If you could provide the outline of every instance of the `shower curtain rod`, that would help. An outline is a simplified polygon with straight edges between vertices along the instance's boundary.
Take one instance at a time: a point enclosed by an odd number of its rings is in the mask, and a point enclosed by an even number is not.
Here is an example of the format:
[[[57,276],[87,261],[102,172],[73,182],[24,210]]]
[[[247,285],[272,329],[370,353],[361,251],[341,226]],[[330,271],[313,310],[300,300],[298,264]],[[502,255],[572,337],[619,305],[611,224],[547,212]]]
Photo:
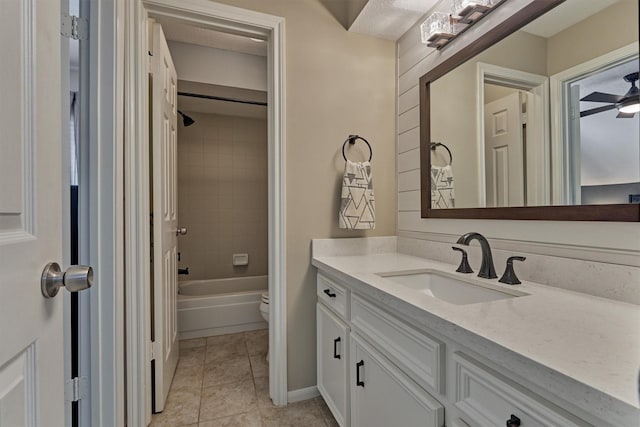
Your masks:
[[[209,95],[205,95],[192,93],[182,92],[178,92],[178,96],[185,96],[197,98],[206,99],[216,100],[230,102],[246,104],[262,106],[267,106],[267,102],[254,101],[244,100],[224,97]]]

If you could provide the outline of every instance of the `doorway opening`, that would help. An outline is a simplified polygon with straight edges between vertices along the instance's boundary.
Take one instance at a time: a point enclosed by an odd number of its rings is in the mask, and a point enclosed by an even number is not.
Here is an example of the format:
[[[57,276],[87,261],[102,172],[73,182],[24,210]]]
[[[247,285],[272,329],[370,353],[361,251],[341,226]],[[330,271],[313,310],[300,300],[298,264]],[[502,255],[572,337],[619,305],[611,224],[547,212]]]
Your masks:
[[[550,169],[550,160],[548,144],[549,136],[548,77],[484,63],[477,63],[478,99],[477,117],[480,170],[479,200],[481,207],[519,206],[536,206],[548,204],[550,197],[550,184],[547,173]]]
[[[268,276],[269,309],[269,396],[275,405],[285,405],[287,401],[286,362],[286,333],[284,191],[284,65],[283,50],[284,22],[281,18],[206,1],[194,1],[186,5],[170,0],[140,1],[140,8],[134,8],[130,18],[127,60],[131,63],[125,70],[125,81],[129,80],[133,114],[125,116],[126,141],[153,141],[154,133],[147,120],[159,98],[151,95],[147,70],[152,61],[148,29],[151,19],[158,22],[180,25],[188,29],[189,38],[169,42],[193,45],[189,49],[212,48],[199,39],[205,30],[262,40],[266,55],[262,60],[266,67],[266,90],[212,82],[188,73],[202,71],[202,67],[188,67],[177,73],[175,106],[177,140],[174,159],[181,163],[186,176],[196,176],[196,169],[213,176],[218,189],[215,199],[200,181],[199,185],[179,185],[180,167],[178,163],[172,178],[177,193],[176,210],[180,215],[180,202],[190,225],[186,227],[176,222],[173,234],[177,239],[174,256],[170,256],[167,270],[172,274],[189,269],[189,279],[201,274],[206,281],[229,270],[237,276],[252,277]],[[131,160],[125,167],[125,176],[137,177],[127,185],[130,203],[125,214],[131,217],[132,246],[148,249],[146,263],[144,250],[127,254],[127,282],[146,283],[143,287],[127,287],[128,320],[127,327],[127,402],[129,423],[137,424],[151,421],[151,359],[158,360],[162,344],[151,343],[151,326],[157,326],[160,319],[166,325],[168,317],[154,315],[154,325],[150,322],[151,314],[159,305],[151,303],[151,228],[149,218],[151,207],[159,193],[149,189],[157,183],[150,180],[153,162],[147,145],[140,146],[132,143],[125,147],[125,156]],[[266,147],[262,144],[262,154],[266,154],[266,167],[245,167],[243,171],[220,174],[220,168],[205,168],[203,136],[223,130],[233,136],[235,123],[240,125],[235,132],[250,145],[260,145],[250,134],[265,134],[265,124],[248,124],[249,118],[230,118],[229,111],[244,103],[230,101],[266,102],[266,106],[249,103],[249,107],[266,109]],[[246,249],[253,243],[246,230],[265,228],[264,218],[249,226],[237,221],[238,242],[234,247],[233,220],[234,195],[218,185],[226,180],[241,183],[253,192],[248,199],[237,196],[239,214],[249,217],[257,202],[266,202],[267,255]],[[231,212],[231,246],[223,251],[205,240],[215,240],[214,229],[228,233],[225,223],[198,222],[198,216],[209,220],[227,207]],[[172,310],[176,334],[169,334],[169,339],[194,337],[179,329],[177,305],[187,298],[177,295],[177,280],[172,295],[176,310]],[[259,157],[251,154],[248,147],[238,144],[238,164],[257,162]],[[180,136],[185,141],[190,134],[194,137],[193,151],[202,155],[194,160],[189,148],[183,149],[184,159],[180,156]],[[265,327],[259,308],[263,292],[259,292],[260,301],[252,301],[259,321],[248,321],[249,328]],[[208,154],[226,152],[228,146],[207,145]],[[199,111],[212,108],[215,103],[225,105],[226,113]],[[264,264],[265,259],[267,264],[264,274],[250,269]],[[177,64],[181,49],[169,52]],[[248,97],[248,91],[262,92],[259,99]],[[256,74],[256,67],[244,67],[244,73]],[[203,166],[191,168],[184,163],[192,160]],[[245,89],[242,93],[215,92],[230,90]],[[205,64],[208,59],[200,54],[198,63]],[[254,175],[254,184],[241,180]],[[230,159],[233,166],[233,145],[231,145]],[[261,182],[262,190],[256,190],[256,182]],[[147,336],[145,343],[134,338]],[[203,216],[201,210],[208,210],[209,216]],[[230,203],[220,203],[225,196]],[[230,250],[231,259],[223,254]],[[158,215],[154,207],[154,222]],[[212,332],[223,333],[224,328]],[[187,196],[191,190],[195,197]],[[154,252],[158,243],[154,240]]]

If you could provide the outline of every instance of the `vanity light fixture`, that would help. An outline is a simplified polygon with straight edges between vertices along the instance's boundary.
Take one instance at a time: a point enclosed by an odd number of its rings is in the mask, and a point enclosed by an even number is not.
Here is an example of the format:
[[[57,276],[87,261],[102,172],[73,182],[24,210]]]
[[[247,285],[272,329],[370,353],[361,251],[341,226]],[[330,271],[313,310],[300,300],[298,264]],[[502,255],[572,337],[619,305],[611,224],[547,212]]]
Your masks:
[[[421,26],[421,41],[429,47],[440,49],[481,19],[505,0],[449,0],[451,3],[451,13],[435,12],[428,17]]]
[[[456,17],[457,22],[464,24],[470,24],[482,18],[492,7],[492,0],[452,0],[452,15]]]
[[[448,41],[454,37],[453,28],[451,17],[448,13],[438,12],[434,12],[420,25],[421,33],[421,42],[431,47],[439,48],[449,42]]]

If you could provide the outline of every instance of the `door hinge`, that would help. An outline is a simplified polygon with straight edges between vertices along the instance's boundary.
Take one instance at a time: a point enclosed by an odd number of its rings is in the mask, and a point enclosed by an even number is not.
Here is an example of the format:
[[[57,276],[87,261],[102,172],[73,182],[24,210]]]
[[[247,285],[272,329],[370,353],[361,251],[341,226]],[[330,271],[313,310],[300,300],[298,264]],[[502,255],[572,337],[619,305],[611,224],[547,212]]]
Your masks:
[[[63,14],[61,18],[61,34],[66,37],[76,40],[87,40],[89,37],[89,23],[87,19],[86,19],[71,15]]]
[[[150,360],[155,360],[161,353],[159,345],[161,343],[154,341],[151,342],[150,350],[151,354],[150,355]]]
[[[76,377],[65,381],[65,401],[70,402],[76,402],[83,399],[87,396],[88,386],[88,377]]]

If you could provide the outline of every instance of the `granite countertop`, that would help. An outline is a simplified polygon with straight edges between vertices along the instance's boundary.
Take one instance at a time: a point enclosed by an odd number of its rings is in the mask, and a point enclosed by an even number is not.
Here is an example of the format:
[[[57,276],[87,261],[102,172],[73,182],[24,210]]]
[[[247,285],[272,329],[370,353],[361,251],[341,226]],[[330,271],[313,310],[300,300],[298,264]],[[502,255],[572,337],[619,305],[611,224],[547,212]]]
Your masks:
[[[640,366],[640,307],[633,305],[525,281],[519,286],[504,285],[493,279],[490,283],[509,289],[515,289],[530,295],[509,299],[465,305],[454,305],[405,287],[375,274],[418,269],[434,269],[454,273],[457,266],[398,253],[376,253],[367,255],[349,256],[313,256],[312,265],[350,284],[354,289],[395,308],[419,323],[442,332],[461,343],[480,345],[487,340],[507,350],[503,359],[496,362],[553,392],[584,409],[602,416],[615,412],[624,420],[637,419],[640,407],[638,399],[638,370]],[[476,276],[457,273],[462,277]]]

